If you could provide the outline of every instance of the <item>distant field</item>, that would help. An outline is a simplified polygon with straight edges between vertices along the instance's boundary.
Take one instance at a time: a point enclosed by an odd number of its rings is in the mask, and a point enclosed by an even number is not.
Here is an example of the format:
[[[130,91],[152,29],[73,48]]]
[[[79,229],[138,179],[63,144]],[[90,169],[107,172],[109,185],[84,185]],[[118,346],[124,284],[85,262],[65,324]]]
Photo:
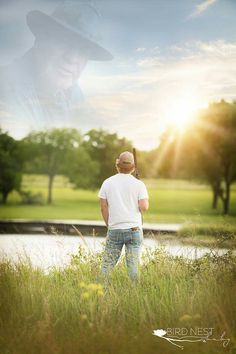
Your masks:
[[[224,217],[221,215],[222,211],[221,201],[217,212],[211,209],[212,194],[210,189],[207,185],[181,180],[167,180],[161,179],[157,180],[145,180],[150,196],[150,209],[144,216],[144,222],[171,223],[182,223],[187,221],[196,223],[236,223],[236,185],[233,186],[231,196],[230,216]],[[97,195],[97,191],[74,190],[66,178],[62,176],[58,176],[55,180],[53,191],[53,203],[51,206],[43,205],[22,205],[20,197],[16,192],[11,193],[7,205],[0,207],[0,218],[52,219],[101,219],[99,205]],[[25,175],[23,181],[23,189],[41,193],[46,201],[47,189],[47,179],[45,176],[29,175]]]

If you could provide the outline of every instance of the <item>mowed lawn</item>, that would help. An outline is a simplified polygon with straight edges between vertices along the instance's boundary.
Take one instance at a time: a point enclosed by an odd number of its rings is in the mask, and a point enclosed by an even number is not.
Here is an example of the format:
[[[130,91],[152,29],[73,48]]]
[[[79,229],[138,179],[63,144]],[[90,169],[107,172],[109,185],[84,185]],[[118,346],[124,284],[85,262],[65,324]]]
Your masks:
[[[181,223],[185,222],[208,223],[236,223],[236,185],[232,187],[230,210],[230,215],[226,217],[222,217],[222,204],[219,200],[219,206],[217,211],[211,209],[212,193],[210,189],[207,185],[181,180],[160,180],[148,180],[144,181],[148,188],[150,196],[150,209],[144,216],[144,222],[167,223]],[[5,206],[1,205],[0,210],[0,219],[10,218],[39,219],[70,219],[101,220],[97,191],[89,191],[74,189],[63,176],[56,177],[53,190],[53,202],[51,206],[46,205],[47,187],[47,180],[46,176],[25,175],[23,181],[23,189],[32,191],[34,194],[39,192],[43,195],[44,201],[44,205],[22,205],[20,197],[17,192],[11,193],[9,197],[8,202]]]

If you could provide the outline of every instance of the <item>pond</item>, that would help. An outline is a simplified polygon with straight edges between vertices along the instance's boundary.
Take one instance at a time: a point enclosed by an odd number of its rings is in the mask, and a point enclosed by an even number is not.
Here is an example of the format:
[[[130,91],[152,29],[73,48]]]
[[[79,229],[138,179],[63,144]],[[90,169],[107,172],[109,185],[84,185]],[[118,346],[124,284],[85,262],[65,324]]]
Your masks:
[[[82,245],[85,249],[95,253],[104,249],[105,243],[105,237],[79,236],[57,235],[13,235],[0,235],[0,259],[8,259],[16,262],[26,258],[30,259],[33,266],[38,266],[44,269],[48,269],[54,266],[59,267],[63,267],[69,264],[71,255],[77,253],[80,245]],[[169,254],[175,256],[182,256],[191,259],[196,259],[212,251],[212,249],[205,247],[183,245],[174,237],[170,240],[162,240],[161,236],[153,238],[149,238],[145,237],[143,242],[142,253],[146,250],[151,250],[156,247],[164,247]],[[214,249],[217,254],[221,255],[228,251],[226,249]],[[124,255],[124,247],[122,252]]]

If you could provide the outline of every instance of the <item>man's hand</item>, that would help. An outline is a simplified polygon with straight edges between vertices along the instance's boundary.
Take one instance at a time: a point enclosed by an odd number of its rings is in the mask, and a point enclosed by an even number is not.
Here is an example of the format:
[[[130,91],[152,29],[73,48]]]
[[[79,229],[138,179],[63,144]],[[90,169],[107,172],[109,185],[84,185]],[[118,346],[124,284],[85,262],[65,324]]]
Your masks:
[[[140,199],[138,202],[139,210],[142,212],[147,211],[149,207],[149,200],[147,199]]]
[[[109,214],[108,207],[108,203],[106,199],[100,198],[100,202],[101,212],[106,225],[108,228],[108,222]]]

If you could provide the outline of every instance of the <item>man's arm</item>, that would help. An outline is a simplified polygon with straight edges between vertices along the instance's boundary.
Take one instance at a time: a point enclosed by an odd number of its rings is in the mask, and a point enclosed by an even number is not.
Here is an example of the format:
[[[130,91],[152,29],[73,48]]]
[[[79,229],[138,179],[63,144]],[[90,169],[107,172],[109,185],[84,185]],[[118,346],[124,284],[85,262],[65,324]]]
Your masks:
[[[138,201],[138,205],[141,212],[147,211],[149,207],[149,200],[147,199],[141,199]]]
[[[100,198],[100,202],[101,212],[106,225],[108,228],[108,220],[109,216],[108,203],[106,199]]]

